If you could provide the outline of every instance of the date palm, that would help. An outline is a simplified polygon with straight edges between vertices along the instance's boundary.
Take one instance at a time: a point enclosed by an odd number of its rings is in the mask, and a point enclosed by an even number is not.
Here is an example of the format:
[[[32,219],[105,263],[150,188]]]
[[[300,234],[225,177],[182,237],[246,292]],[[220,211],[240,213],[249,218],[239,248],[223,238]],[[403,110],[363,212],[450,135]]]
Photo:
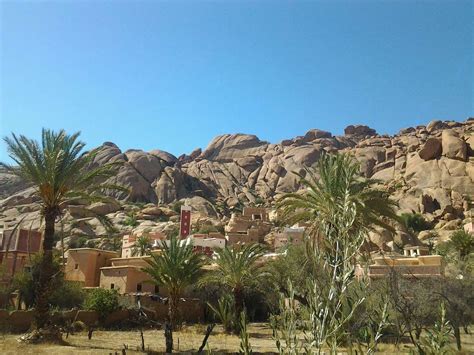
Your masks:
[[[205,263],[203,257],[193,251],[193,246],[180,239],[173,235],[169,240],[169,243],[163,243],[161,252],[156,254],[152,254],[150,259],[146,260],[149,265],[142,270],[151,276],[151,281],[156,285],[165,287],[168,291],[169,295],[168,306],[168,316],[172,329],[175,329],[176,325],[179,302],[186,288],[194,284],[202,274],[202,267]]]
[[[36,304],[35,323],[37,328],[44,328],[49,322],[49,310],[48,301],[51,290],[50,286],[54,271],[52,255],[56,223],[69,203],[75,199],[85,199],[89,201],[108,201],[103,193],[107,190],[124,189],[118,186],[106,183],[107,179],[115,174],[116,164],[108,164],[92,169],[91,164],[97,152],[84,152],[85,144],[78,140],[79,133],[69,135],[63,130],[56,132],[43,128],[41,142],[26,137],[22,135],[18,136],[14,134],[10,137],[4,138],[9,156],[17,165],[12,165],[1,163],[2,166],[34,188],[34,194],[38,197],[44,222],[43,256],[41,262],[39,279],[36,290]],[[106,218],[101,220],[106,222]]]
[[[245,291],[257,285],[259,281],[267,274],[258,261],[264,253],[264,248],[258,244],[248,244],[240,247],[231,248],[227,247],[216,251],[215,266],[215,270],[209,272],[201,281],[201,285],[210,284],[215,284],[223,286],[229,289],[232,293],[234,297],[236,316],[240,316],[245,307],[244,299]]]
[[[148,235],[144,234],[136,239],[135,243],[132,249],[132,256],[142,256],[146,255],[150,252],[152,245],[150,237]]]
[[[398,220],[395,210],[396,203],[390,199],[388,193],[372,186],[378,181],[371,179],[364,179],[360,176],[358,163],[350,156],[346,154],[324,154],[319,159],[315,169],[306,169],[306,176],[299,175],[301,184],[306,188],[302,193],[288,193],[278,201],[277,206],[281,219],[286,223],[292,225],[296,223],[309,223],[309,234],[318,239],[322,229],[331,224],[335,215],[344,215],[344,209],[351,204],[355,210],[354,220],[351,221],[353,230],[363,230],[367,231],[377,226],[393,231],[393,227],[387,222],[391,220]]]

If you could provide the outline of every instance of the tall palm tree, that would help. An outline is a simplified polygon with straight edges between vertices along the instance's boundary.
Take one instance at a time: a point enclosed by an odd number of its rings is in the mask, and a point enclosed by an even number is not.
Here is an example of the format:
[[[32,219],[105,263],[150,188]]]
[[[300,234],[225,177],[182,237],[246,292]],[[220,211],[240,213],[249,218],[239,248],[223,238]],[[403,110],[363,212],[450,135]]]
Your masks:
[[[114,175],[118,164],[106,164],[95,169],[90,168],[97,151],[87,152],[83,151],[85,144],[78,140],[79,133],[69,135],[63,130],[56,132],[43,128],[41,143],[22,135],[18,136],[14,134],[10,137],[4,138],[9,156],[17,165],[0,164],[5,168],[35,188],[35,195],[40,199],[42,217],[44,221],[43,255],[40,269],[40,273],[36,289],[36,308],[35,323],[37,328],[43,328],[49,323],[49,310],[48,301],[51,290],[50,284],[54,274],[52,258],[55,230],[55,224],[71,200],[78,199],[85,199],[89,201],[105,201],[109,199],[102,194],[107,190],[117,189],[124,190],[119,186],[107,183],[106,179]],[[105,218],[100,218],[105,222]]]
[[[164,242],[161,252],[157,254],[152,254],[150,259],[146,260],[149,265],[142,270],[150,275],[153,283],[159,286],[163,286],[167,289],[169,294],[168,305],[168,316],[172,329],[175,329],[176,325],[179,302],[186,288],[194,284],[202,274],[202,267],[205,263],[203,257],[193,251],[193,246],[180,239],[173,235],[169,240],[169,244]]]
[[[388,193],[372,187],[378,181],[371,179],[363,179],[359,173],[359,164],[350,156],[346,154],[324,154],[319,158],[315,170],[306,169],[306,176],[299,175],[301,184],[306,188],[302,193],[288,193],[277,202],[277,207],[282,221],[291,225],[301,222],[309,224],[309,234],[318,239],[322,228],[325,228],[328,224],[332,224],[336,215],[344,215],[344,210],[348,205],[352,205],[356,211],[352,225],[353,230],[370,230],[377,226],[393,231],[393,227],[388,222],[392,220],[399,220],[395,211],[396,203],[390,199]]]
[[[144,234],[136,239],[135,243],[132,249],[132,256],[138,256],[136,255],[142,256],[146,255],[150,252],[152,245],[150,237],[148,235]]]
[[[232,248],[226,247],[216,251],[215,270],[209,272],[201,281],[201,285],[210,284],[218,284],[230,289],[234,297],[236,315],[239,316],[245,307],[244,299],[245,291],[257,285],[259,281],[267,274],[258,262],[264,252],[264,248],[258,244],[249,244],[239,247]]]

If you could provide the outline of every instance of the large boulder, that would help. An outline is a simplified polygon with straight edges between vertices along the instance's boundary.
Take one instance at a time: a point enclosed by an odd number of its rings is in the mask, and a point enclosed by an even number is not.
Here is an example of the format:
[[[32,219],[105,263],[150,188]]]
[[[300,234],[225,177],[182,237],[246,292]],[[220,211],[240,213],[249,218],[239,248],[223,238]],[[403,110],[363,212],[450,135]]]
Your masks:
[[[377,135],[376,131],[373,129],[365,125],[348,125],[344,130],[344,134],[347,136],[358,136],[362,137],[369,136],[373,136]]]
[[[146,180],[151,183],[160,176],[163,169],[161,161],[157,156],[150,154],[140,150],[128,150],[125,154],[129,162],[134,169]]]
[[[199,158],[204,159],[225,162],[261,152],[264,152],[269,143],[261,141],[255,135],[239,134],[227,134],[215,137],[208,146],[202,153]]]
[[[331,138],[332,136],[333,135],[329,132],[317,129],[312,129],[306,133],[304,137],[304,141],[308,142],[313,141],[316,139],[325,138]]]
[[[435,138],[429,138],[425,143],[423,147],[419,152],[419,156],[424,160],[439,159],[437,158],[441,157],[442,151],[442,145],[439,139]]]
[[[455,159],[463,161],[466,161],[467,157],[467,147],[466,143],[463,139],[459,137],[459,135],[456,131],[452,130],[444,130],[442,133],[442,147],[443,155],[451,159]]]

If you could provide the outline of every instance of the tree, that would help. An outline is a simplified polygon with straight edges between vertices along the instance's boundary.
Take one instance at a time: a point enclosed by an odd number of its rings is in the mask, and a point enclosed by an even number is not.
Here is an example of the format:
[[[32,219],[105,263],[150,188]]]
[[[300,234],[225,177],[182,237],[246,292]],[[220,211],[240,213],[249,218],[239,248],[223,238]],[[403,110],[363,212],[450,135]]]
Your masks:
[[[248,244],[241,247],[230,248],[228,247],[216,251],[215,265],[215,269],[207,274],[202,280],[201,284],[203,285],[211,283],[221,285],[231,290],[234,297],[236,318],[244,311],[245,307],[244,301],[245,291],[250,288],[255,287],[258,283],[267,273],[258,262],[264,252],[264,248],[258,244]]]
[[[111,289],[96,288],[91,290],[87,294],[87,296],[84,302],[84,308],[88,310],[92,310],[97,312],[99,314],[99,318],[102,323],[105,320],[107,316],[119,308],[119,299],[117,290]]]
[[[198,280],[202,273],[202,267],[204,264],[204,260],[200,254],[194,253],[192,245],[173,236],[168,243],[163,243],[163,248],[161,253],[157,254],[152,254],[150,259],[146,261],[149,265],[142,270],[150,275],[153,283],[160,286],[164,286],[169,291],[168,310],[168,316],[172,329],[175,329],[176,325],[179,302],[186,288],[192,285]]]
[[[87,153],[83,152],[85,144],[78,140],[79,133],[69,135],[63,130],[56,132],[43,128],[41,144],[22,135],[18,136],[14,134],[10,137],[4,138],[9,156],[17,165],[0,164],[10,172],[18,176],[35,189],[34,194],[40,199],[42,217],[44,221],[43,255],[38,282],[36,289],[36,304],[35,323],[37,328],[42,329],[49,323],[49,308],[48,301],[51,290],[51,279],[53,275],[53,260],[52,256],[55,231],[55,224],[63,213],[64,209],[72,199],[85,199],[89,201],[100,201],[109,200],[103,195],[106,190],[124,189],[119,186],[107,183],[106,179],[113,176],[118,164],[106,164],[96,168],[91,167],[94,158],[99,151],[94,151]],[[106,219],[96,216],[106,224]]]
[[[451,239],[448,242],[451,247],[458,253],[460,259],[464,259],[466,257],[474,251],[474,236],[469,233],[463,230],[457,230],[451,235]]]
[[[285,223],[292,224],[302,222],[309,224],[308,234],[312,237],[313,244],[306,247],[305,263],[317,277],[311,277],[297,290],[308,315],[305,323],[306,353],[321,353],[323,346],[328,343],[334,353],[345,332],[345,328],[360,305],[364,302],[365,296],[349,292],[355,285],[355,262],[368,231],[376,225],[393,230],[388,221],[397,219],[394,202],[390,200],[387,193],[372,187],[375,181],[368,179],[362,180],[359,175],[359,166],[349,155],[323,155],[318,162],[315,171],[307,170],[307,178],[300,176],[302,185],[307,189],[300,194],[287,194],[277,204],[281,218]]]
[[[430,225],[421,214],[413,213],[403,213],[400,217],[402,223],[408,231],[417,234],[422,231],[427,230],[431,228]]]
[[[300,178],[300,183],[306,189],[301,193],[292,193],[284,195],[277,203],[280,218],[285,223],[291,225],[301,222],[309,224],[308,234],[317,240],[322,229],[326,227],[328,223],[332,223],[334,211],[348,205],[354,206],[354,219],[351,225],[352,230],[366,230],[378,226],[391,230],[394,230],[386,220],[398,220],[395,210],[396,203],[390,199],[388,193],[372,187],[378,181],[371,179],[362,179],[359,173],[359,164],[350,156],[346,154],[323,154],[318,161],[315,169],[305,169],[305,176],[297,174]]]
[[[132,249],[132,256],[138,256],[136,255],[143,256],[149,254],[149,253],[151,249],[152,245],[150,237],[146,234],[144,234],[136,239],[135,243]]]

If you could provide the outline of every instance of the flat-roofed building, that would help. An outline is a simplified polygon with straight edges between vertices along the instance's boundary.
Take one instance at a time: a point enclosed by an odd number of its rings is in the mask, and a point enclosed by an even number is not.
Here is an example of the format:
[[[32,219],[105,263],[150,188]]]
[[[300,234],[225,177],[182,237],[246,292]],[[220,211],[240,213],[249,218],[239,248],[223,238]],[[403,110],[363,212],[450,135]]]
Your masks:
[[[76,249],[69,249],[67,253],[68,254],[67,261],[65,268],[65,279],[69,281],[73,281],[80,282],[85,287],[98,287],[100,283],[100,268],[111,265],[111,259],[118,257],[118,252],[91,248],[78,248]]]
[[[274,248],[275,250],[279,249],[288,245],[301,245],[304,241],[304,237],[305,227],[288,227],[284,228],[282,232],[276,234],[274,238]]]
[[[396,254],[382,255],[373,258],[374,263],[368,267],[368,276],[371,278],[376,278],[385,277],[393,272],[397,273],[404,277],[411,278],[434,277],[439,277],[444,275],[444,261],[442,256],[438,255],[428,255],[426,247],[406,247],[403,255]],[[365,271],[359,268],[358,275],[362,275]]]

